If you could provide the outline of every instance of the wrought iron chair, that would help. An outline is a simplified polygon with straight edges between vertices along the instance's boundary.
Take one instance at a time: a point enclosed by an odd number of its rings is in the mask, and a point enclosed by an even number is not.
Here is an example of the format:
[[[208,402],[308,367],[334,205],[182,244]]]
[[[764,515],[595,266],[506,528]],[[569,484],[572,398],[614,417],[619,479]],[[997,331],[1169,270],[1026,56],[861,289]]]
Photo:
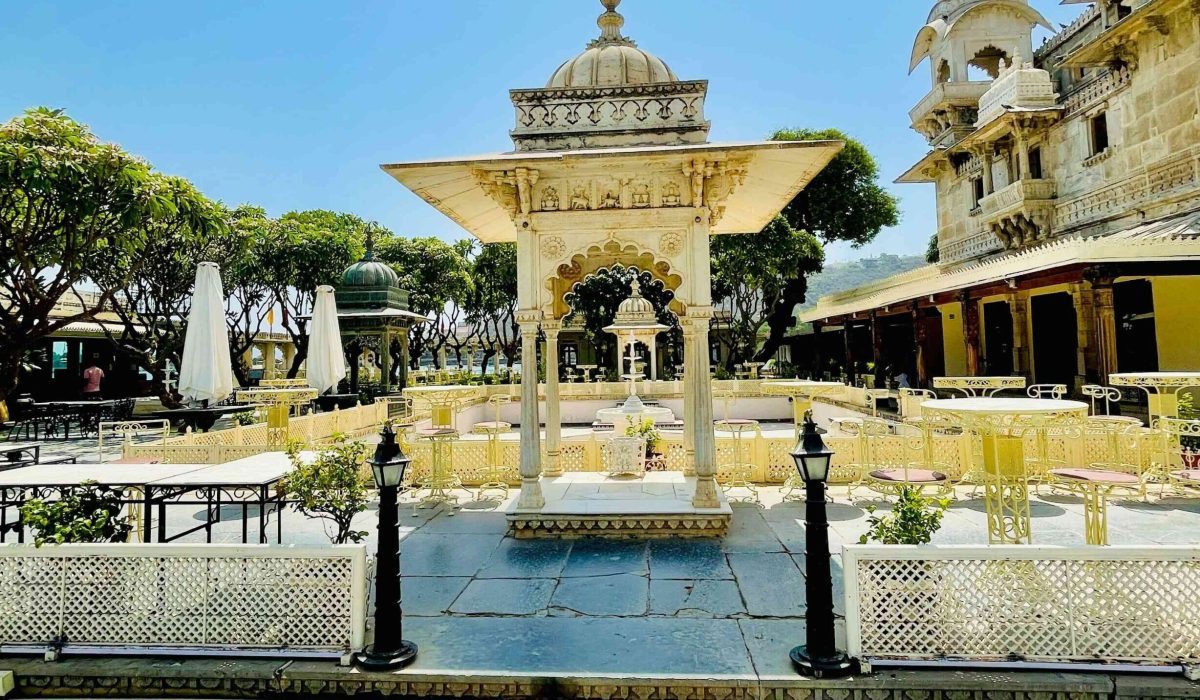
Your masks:
[[[848,473],[847,496],[852,500],[855,489],[869,483],[868,479],[873,473],[885,471],[895,466],[887,463],[881,458],[882,448],[881,441],[892,435],[891,424],[883,419],[865,418],[834,419],[834,427],[857,440],[854,460],[842,468]]]
[[[1101,415],[1097,409],[1097,401],[1103,401],[1104,409],[1103,415],[1112,415],[1112,403],[1119,403],[1122,397],[1122,393],[1120,389],[1116,387],[1109,387],[1098,385],[1085,385],[1081,387],[1081,393],[1085,396],[1089,397],[1091,404],[1091,411],[1093,415]]]
[[[1174,494],[1182,496],[1195,496],[1200,489],[1200,420],[1190,419],[1160,418],[1154,422],[1156,442],[1155,455],[1152,460],[1152,468],[1153,476],[1161,480],[1160,496],[1164,494],[1167,484],[1171,487]]]
[[[908,418],[920,417],[922,413],[921,405],[924,401],[929,400],[937,399],[937,394],[931,390],[925,389],[901,388],[898,390],[899,396],[899,408],[901,416]]]
[[[949,475],[953,470],[953,465],[938,458],[934,443],[934,436],[952,428],[946,421],[928,417],[917,417],[906,420],[906,425],[916,429],[917,434],[906,439],[906,449],[919,451],[920,459],[913,461],[903,461],[899,467],[886,467],[868,471],[863,481],[867,487],[885,496],[898,497],[904,488],[913,488],[923,493],[928,489],[934,489],[939,497],[953,496],[953,483]]]
[[[726,453],[730,457],[718,464],[718,470],[722,477],[722,487],[727,496],[736,489],[744,489],[751,494],[742,500],[749,502],[760,502],[758,491],[753,481],[753,474],[755,467],[750,454],[751,447],[747,442],[747,434],[756,437],[762,435],[758,421],[747,419],[725,419],[714,422],[715,430],[730,433],[733,442]],[[718,455],[723,451],[718,448]]]
[[[1063,384],[1035,384],[1027,387],[1026,392],[1030,398],[1045,399],[1061,399],[1067,395],[1067,387]]]
[[[1138,457],[1137,437],[1141,431],[1140,426],[1129,422],[1092,416],[1080,425],[1063,428],[1068,434],[1075,429],[1081,430],[1086,451],[1088,441],[1100,440],[1099,461],[1089,461],[1086,468],[1057,468],[1047,471],[1052,490],[1069,492],[1083,497],[1086,543],[1093,545],[1108,545],[1107,505],[1110,496],[1120,493],[1145,496],[1146,484]]]

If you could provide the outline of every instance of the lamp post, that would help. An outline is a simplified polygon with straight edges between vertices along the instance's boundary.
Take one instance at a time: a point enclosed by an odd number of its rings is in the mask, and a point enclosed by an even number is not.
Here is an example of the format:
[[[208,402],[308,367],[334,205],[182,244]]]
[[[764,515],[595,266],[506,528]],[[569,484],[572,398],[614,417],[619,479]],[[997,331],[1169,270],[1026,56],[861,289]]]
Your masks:
[[[806,485],[806,643],[793,649],[790,654],[793,665],[800,674],[817,678],[839,678],[855,673],[857,663],[836,649],[833,602],[825,486],[833,453],[825,445],[809,410],[805,416],[804,431],[791,453],[800,476]]]
[[[373,457],[367,460],[371,467],[374,481],[379,491],[378,536],[375,591],[374,643],[356,657],[356,664],[370,670],[397,670],[406,666],[414,660],[417,654],[417,645],[402,638],[402,619],[397,502],[398,490],[411,459],[402,454],[390,423],[385,423],[380,433],[381,440]]]

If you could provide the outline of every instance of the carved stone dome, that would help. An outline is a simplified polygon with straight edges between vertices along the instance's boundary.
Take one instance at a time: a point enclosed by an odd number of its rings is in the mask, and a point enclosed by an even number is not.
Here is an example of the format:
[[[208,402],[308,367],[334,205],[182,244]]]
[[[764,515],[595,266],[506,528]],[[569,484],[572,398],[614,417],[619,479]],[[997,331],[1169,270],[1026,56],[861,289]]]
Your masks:
[[[599,87],[626,85],[637,85],[679,81],[676,76],[666,63],[652,54],[637,47],[635,42],[621,35],[620,31],[625,19],[615,10],[621,0],[601,0],[607,11],[596,21],[601,30],[601,36],[590,43],[582,53],[564,62],[555,72],[547,83],[546,88]]]
[[[630,296],[621,302],[615,315],[615,325],[625,325],[648,322],[656,323],[657,314],[652,303],[640,294],[640,285],[636,277],[632,283]]]

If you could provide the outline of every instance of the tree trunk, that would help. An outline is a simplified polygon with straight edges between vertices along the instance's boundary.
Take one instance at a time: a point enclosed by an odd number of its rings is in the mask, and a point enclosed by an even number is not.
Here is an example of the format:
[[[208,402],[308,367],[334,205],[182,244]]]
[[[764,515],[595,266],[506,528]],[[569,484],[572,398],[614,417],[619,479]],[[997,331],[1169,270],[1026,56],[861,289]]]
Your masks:
[[[804,303],[807,290],[807,277],[797,277],[786,282],[781,291],[780,299],[773,307],[767,319],[769,334],[762,347],[753,360],[760,362],[765,362],[774,356],[785,341],[785,335],[794,324],[793,311],[798,304]]]
[[[307,354],[307,345],[301,346],[298,343],[296,347],[296,352],[291,365],[288,370],[287,375],[287,379],[294,379],[298,374],[301,364],[305,361]]]

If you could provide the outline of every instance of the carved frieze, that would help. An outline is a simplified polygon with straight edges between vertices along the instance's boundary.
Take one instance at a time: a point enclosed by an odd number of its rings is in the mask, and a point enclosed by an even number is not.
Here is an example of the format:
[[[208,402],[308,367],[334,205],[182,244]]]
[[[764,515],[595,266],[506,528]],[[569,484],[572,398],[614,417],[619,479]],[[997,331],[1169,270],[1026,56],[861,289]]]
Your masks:
[[[679,255],[683,252],[684,244],[684,238],[681,233],[672,231],[663,234],[660,239],[660,250],[664,255],[672,257]]]

